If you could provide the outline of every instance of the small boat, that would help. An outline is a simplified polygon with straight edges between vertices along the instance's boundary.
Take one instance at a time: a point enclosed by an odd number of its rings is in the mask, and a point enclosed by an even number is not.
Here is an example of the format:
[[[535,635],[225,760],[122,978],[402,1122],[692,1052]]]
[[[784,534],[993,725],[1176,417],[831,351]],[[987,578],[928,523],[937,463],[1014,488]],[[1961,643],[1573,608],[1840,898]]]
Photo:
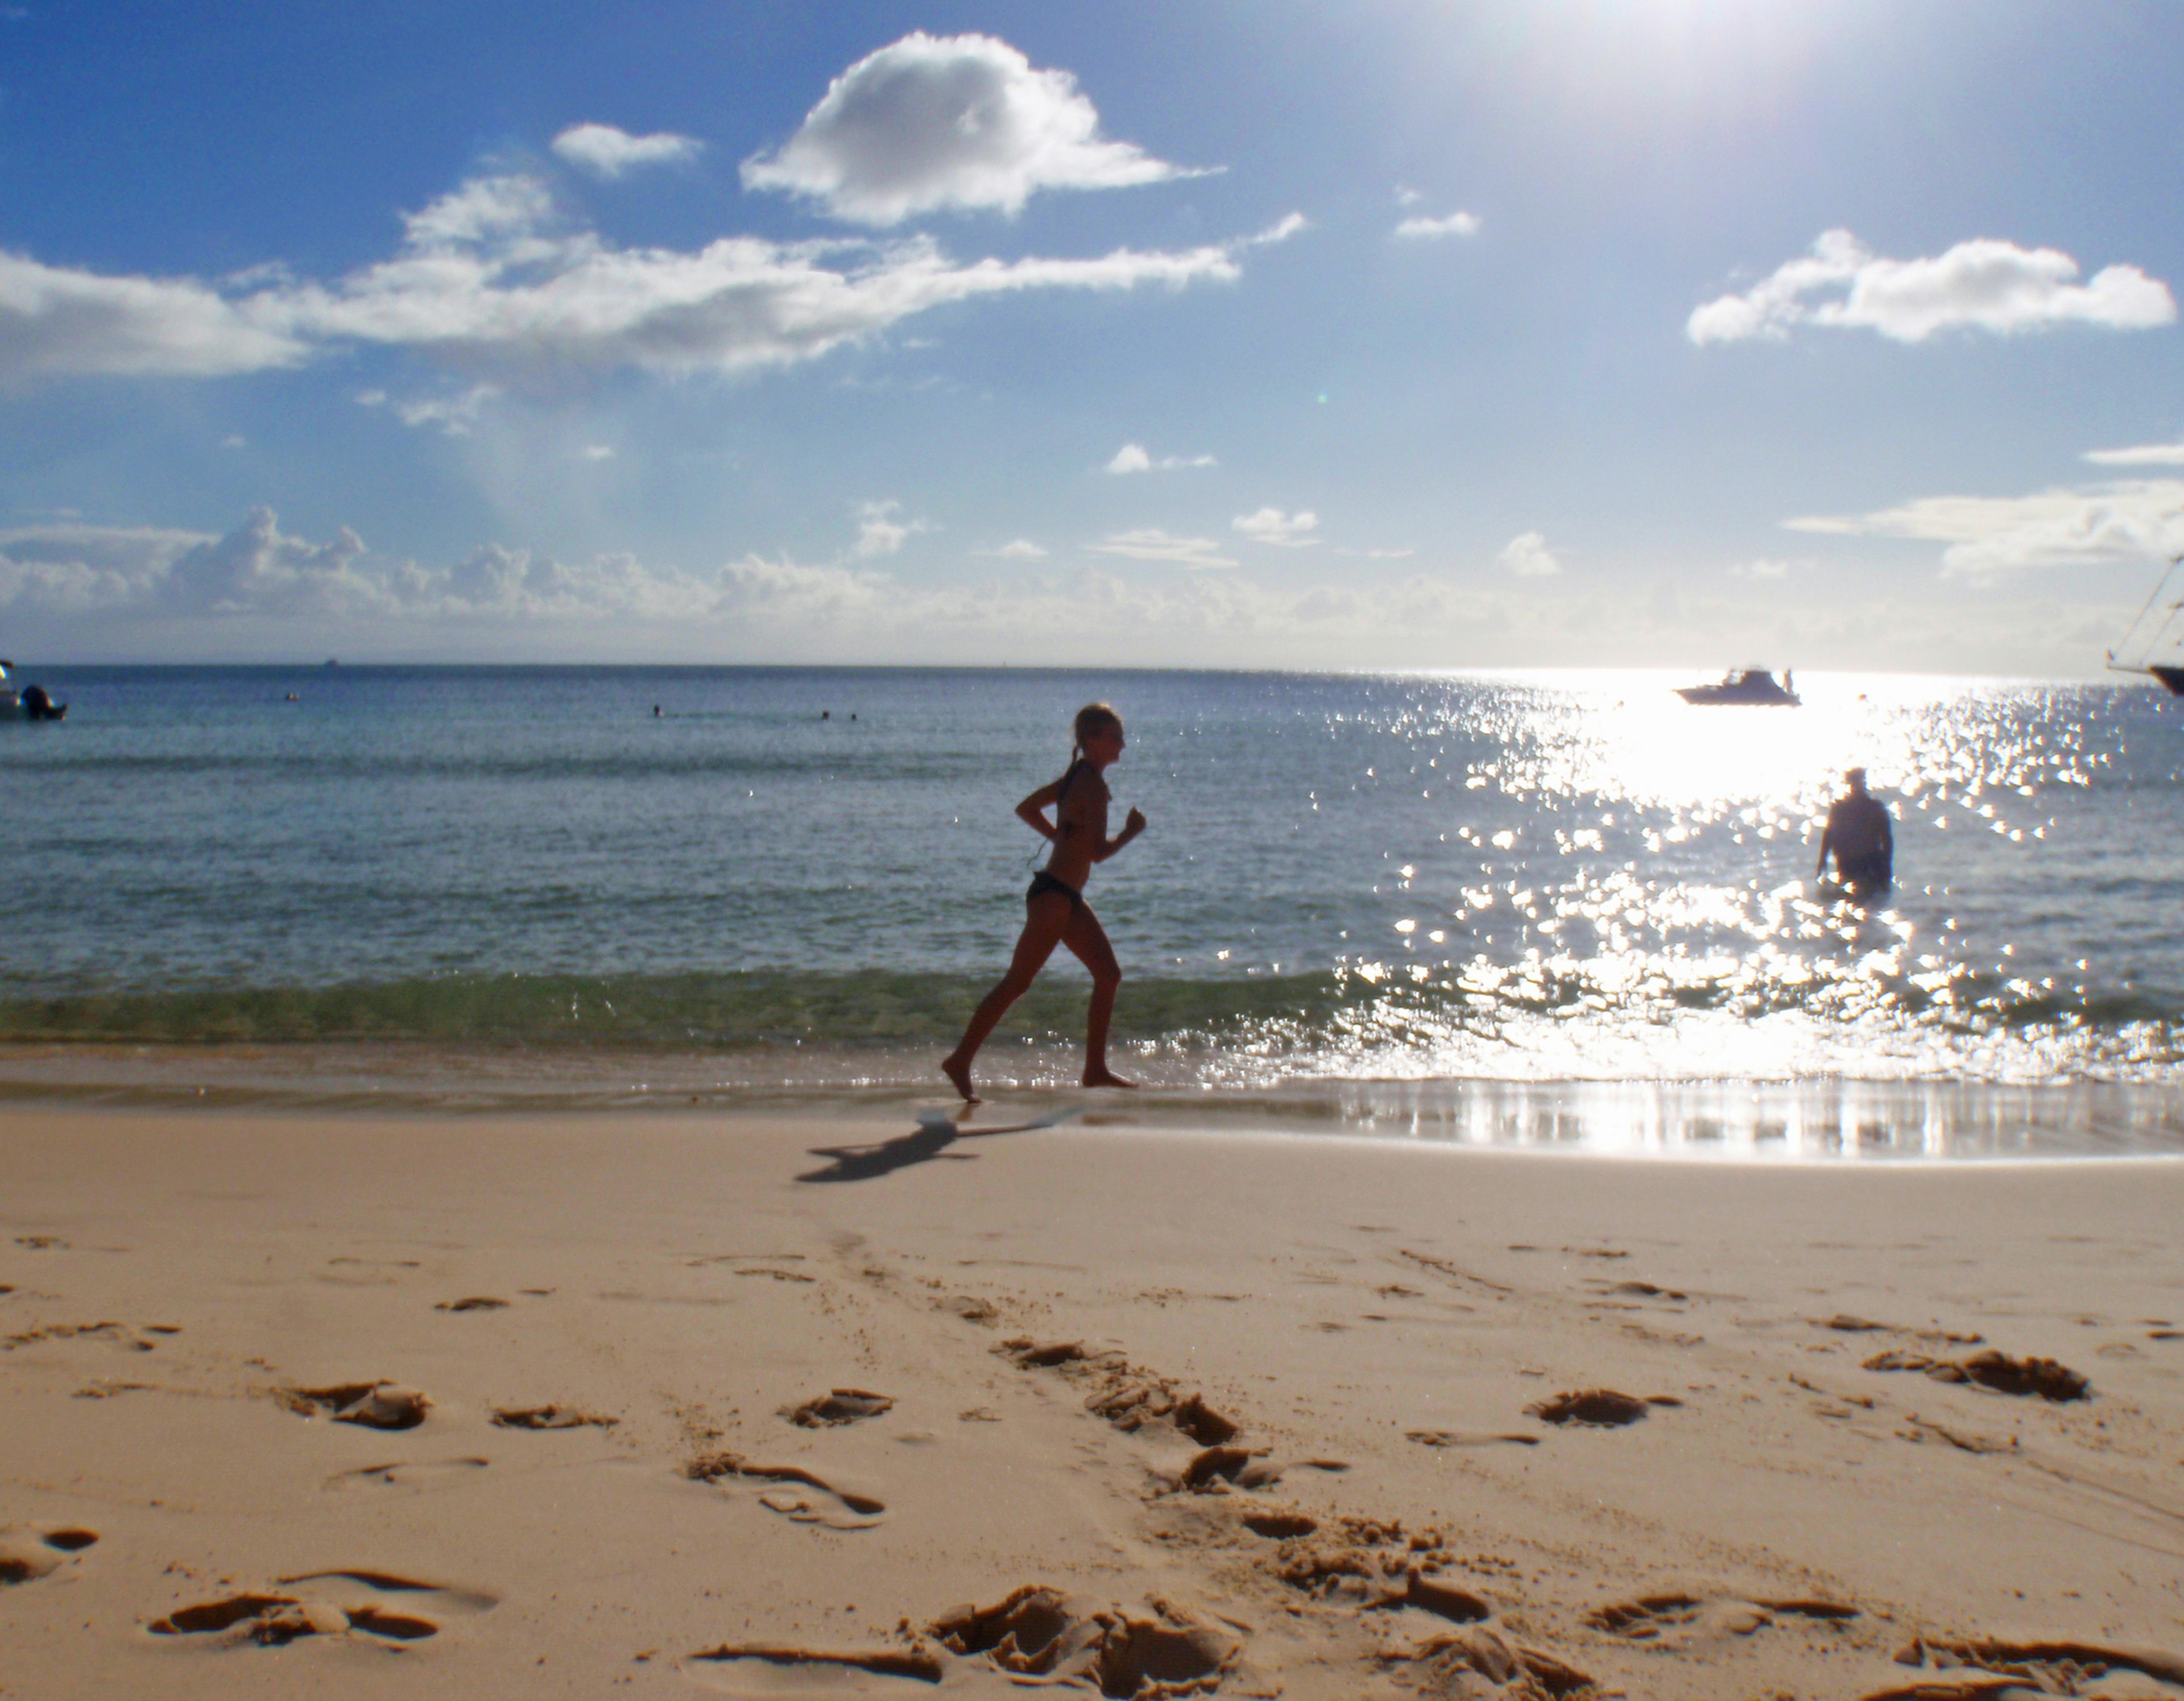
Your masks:
[[[2109,671],[2149,675],[2173,694],[2184,695],[2184,631],[2177,618],[2184,611],[2184,595],[2178,595],[2177,582],[2184,555],[2171,560],[2168,572],[2155,587],[2120,645],[2107,651],[2105,665]]]
[[[9,680],[14,664],[0,660],[0,720],[42,721],[59,721],[66,715],[68,705],[53,701],[42,685],[33,683],[23,689],[20,695]]]
[[[1793,674],[1786,669],[1779,684],[1769,670],[1759,668],[1731,669],[1719,683],[1679,689],[1677,694],[1687,703],[1701,705],[1764,705],[1797,706],[1802,700],[1793,689]]]

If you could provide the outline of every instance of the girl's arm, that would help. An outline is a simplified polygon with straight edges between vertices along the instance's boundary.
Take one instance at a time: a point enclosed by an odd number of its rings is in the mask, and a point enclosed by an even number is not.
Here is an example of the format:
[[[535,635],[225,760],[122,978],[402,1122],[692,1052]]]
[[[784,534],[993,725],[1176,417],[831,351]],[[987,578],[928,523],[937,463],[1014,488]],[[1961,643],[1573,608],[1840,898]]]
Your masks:
[[[1044,838],[1050,841],[1057,838],[1057,828],[1045,818],[1045,810],[1056,800],[1059,789],[1059,782],[1051,782],[1029,795],[1016,806],[1015,812],[1017,817]]]
[[[1146,822],[1143,813],[1134,807],[1128,811],[1122,834],[1110,840],[1106,836],[1106,806],[1104,799],[1100,806],[1096,845],[1093,856],[1094,862],[1105,862],[1118,852],[1145,829]]]

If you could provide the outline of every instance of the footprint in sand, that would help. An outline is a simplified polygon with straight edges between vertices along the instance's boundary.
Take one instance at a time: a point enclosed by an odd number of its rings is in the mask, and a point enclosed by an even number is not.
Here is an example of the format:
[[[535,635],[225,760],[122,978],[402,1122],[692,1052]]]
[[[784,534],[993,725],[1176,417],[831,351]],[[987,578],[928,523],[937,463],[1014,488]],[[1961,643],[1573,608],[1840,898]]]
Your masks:
[[[1877,1371],[1918,1371],[1936,1380],[1967,1384],[2017,1397],[2037,1396],[2051,1402],[2065,1403],[2091,1398],[2092,1390],[2088,1379],[2052,1359],[2034,1358],[2014,1359],[1991,1348],[1960,1360],[1947,1360],[1901,1350],[1885,1352],[1864,1362],[1863,1369]]]
[[[1474,1624],[1492,1617],[1493,1608],[1483,1598],[1435,1576],[1446,1558],[1444,1537],[1431,1530],[1406,1536],[1401,1524],[1345,1516],[1333,1531],[1295,1540],[1280,1550],[1275,1570],[1282,1581],[1318,1600],[1344,1603],[1365,1610],[1391,1610],[1412,1607],[1453,1623]]]
[[[1474,1431],[1420,1430],[1406,1431],[1406,1438],[1416,1443],[1435,1448],[1490,1447],[1503,1444],[1531,1447],[1538,1446],[1540,1438],[1534,1435]]]
[[[1668,1396],[1656,1396],[1641,1399],[1610,1389],[1594,1389],[1560,1394],[1525,1408],[1526,1412],[1549,1424],[1584,1427],[1619,1427],[1634,1424],[1646,1418],[1651,1407],[1681,1407],[1681,1400]]]
[[[1858,1609],[1837,1603],[1806,1598],[1760,1600],[1731,1597],[1705,1597],[1666,1592],[1611,1603],[1588,1614],[1588,1622],[1596,1628],[1629,1640],[1667,1648],[1752,1635],[1786,1617],[1837,1625],[1859,1617]]]
[[[451,1486],[471,1477],[472,1472],[489,1466],[486,1458],[472,1456],[436,1461],[395,1462],[342,1471],[326,1479],[323,1486],[330,1491],[365,1486],[387,1486],[415,1490]]]
[[[162,1637],[207,1637],[223,1647],[279,1646],[311,1636],[343,1637],[388,1648],[437,1636],[447,1615],[491,1610],[498,1598],[480,1592],[456,1589],[371,1570],[329,1570],[277,1579],[275,1589],[238,1594],[176,1609],[148,1626],[151,1634]],[[383,1603],[387,1596],[403,1597],[401,1611]],[[441,1617],[426,1617],[420,1609],[429,1607]]]
[[[2154,1647],[2126,1647],[2064,1640],[2018,1642],[1987,1637],[1958,1639],[1915,1637],[1893,1656],[1899,1666],[1946,1669],[1946,1679],[1927,1679],[1870,1693],[1861,1701],[1923,1701],[1930,1697],[1973,1698],[2096,1693],[2086,1687],[2116,1672],[2137,1672],[2165,1685],[2184,1687],[2184,1654]]]
[[[1239,1447],[1214,1447],[1203,1449],[1169,1481],[1170,1492],[1196,1492],[1216,1490],[1220,1484],[1251,1490],[1271,1486],[1281,1480],[1283,1467],[1270,1458]]]
[[[851,1697],[926,1694],[946,1676],[947,1660],[921,1640],[907,1649],[827,1650],[788,1644],[727,1644],[689,1656],[684,1674],[702,1687],[746,1701],[785,1695],[821,1695]]]
[[[732,1477],[774,1484],[756,1497],[760,1504],[795,1521],[836,1530],[859,1530],[875,1526],[886,1514],[884,1502],[844,1487],[800,1466],[766,1464],[749,1460],[731,1451],[699,1456],[685,1465],[684,1475],[693,1481],[719,1482]]]
[[[892,1397],[856,1389],[837,1388],[795,1407],[781,1408],[779,1414],[800,1428],[817,1428],[838,1426],[881,1415],[891,1409],[895,1403]]]
[[[155,1350],[156,1344],[133,1333],[127,1325],[113,1320],[86,1324],[53,1324],[41,1326],[0,1338],[0,1351],[12,1351],[18,1347],[41,1343],[76,1340],[103,1341],[132,1352],[148,1352]]]
[[[577,1407],[549,1404],[534,1408],[494,1408],[492,1420],[498,1426],[538,1431],[573,1429],[587,1426],[613,1427],[620,1421],[615,1417],[593,1414]]]
[[[53,1575],[70,1557],[95,1544],[100,1539],[96,1532],[78,1526],[22,1527],[0,1528],[0,1586],[25,1583]]]
[[[421,1425],[432,1401],[420,1391],[383,1381],[337,1385],[314,1389],[289,1386],[268,1390],[269,1396],[291,1412],[309,1418],[327,1411],[337,1421],[387,1431],[404,1431]]]
[[[1592,1697],[1602,1693],[1593,1678],[1549,1654],[1514,1642],[1492,1625],[1477,1624],[1433,1635],[1402,1655],[1411,1668],[1407,1687],[1428,1696]]]
[[[1206,1404],[1201,1394],[1181,1395],[1169,1380],[1131,1364],[1120,1351],[1090,1349],[1077,1340],[1042,1343],[1027,1336],[1002,1341],[994,1351],[1022,1369],[1056,1369],[1072,1380],[1095,1383],[1095,1391],[1085,1398],[1085,1408],[1128,1434],[1157,1423],[1168,1424],[1203,1447],[1219,1447],[1240,1434],[1240,1425]]]
[[[434,1308],[437,1312],[455,1313],[493,1311],[509,1308],[510,1302],[497,1297],[481,1296],[473,1296],[437,1303]]]
[[[927,1627],[927,1633],[950,1653],[967,1659],[987,1658],[1017,1681],[1070,1681],[1109,1697],[1169,1696],[1215,1687],[1240,1657],[1244,1644],[1224,1630],[1195,1621],[1164,1603],[1157,1617],[1047,1587],[1026,1586],[989,1609],[967,1603],[944,1615]]]

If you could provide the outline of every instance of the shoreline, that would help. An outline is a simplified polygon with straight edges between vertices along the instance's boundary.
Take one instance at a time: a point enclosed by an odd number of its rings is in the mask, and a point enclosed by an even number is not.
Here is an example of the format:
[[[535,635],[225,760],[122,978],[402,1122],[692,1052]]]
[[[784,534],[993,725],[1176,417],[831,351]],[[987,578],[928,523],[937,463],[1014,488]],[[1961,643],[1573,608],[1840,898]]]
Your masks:
[[[1591,1681],[1555,1693],[1746,1701],[1755,1693],[1875,1698],[2031,1659],[2036,1643],[2184,1649],[2184,1511],[2171,1487],[2184,1407],[2184,1171],[2166,1163],[1805,1165],[1524,1163],[1525,1152],[997,1118],[944,1139],[857,1118],[189,1114],[0,1108],[0,1551],[44,1568],[0,1595],[1,1693],[225,1694],[258,1681],[377,1696],[729,1693],[914,1697],[933,1687],[870,1662],[929,1657],[951,1693],[1017,1693],[989,1658],[933,1631],[959,1601],[989,1609],[1034,1585],[1076,1598],[1080,1625],[1133,1626],[1232,1695],[1302,1700],[1530,1691],[1462,1687],[1512,1651]],[[1937,1375],[1987,1350],[2089,1378],[2089,1399],[2019,1397]],[[1601,1389],[1627,1397],[1636,1415],[1599,1427],[1548,1421],[1557,1399]],[[313,1401],[361,1386],[396,1416],[421,1391],[415,1426],[373,1429]],[[248,1597],[280,1598],[218,1628],[156,1635],[154,1624]],[[845,1388],[887,1405],[805,1426],[785,1416]],[[2138,1670],[2092,1693],[2174,1694]],[[779,1659],[701,1657],[762,1645]]]
[[[991,1097],[968,1120],[1061,1113],[1116,1125],[1205,1128],[1234,1135],[1316,1132],[1460,1147],[1780,1164],[2090,1159],[2184,1155],[2184,1086],[2162,1083],[1813,1076],[1801,1079],[1290,1079],[1274,1085],[1149,1085],[1137,1093],[1091,1093],[1067,1083],[1073,1054],[1059,1048],[1009,1048],[986,1062],[1021,1068],[1035,1051],[1030,1083],[985,1074]],[[0,1109],[203,1111],[425,1117],[714,1114],[884,1123],[961,1113],[942,1082],[917,1077],[924,1053],[777,1049],[761,1051],[561,1051],[371,1043],[188,1046],[0,1044]]]

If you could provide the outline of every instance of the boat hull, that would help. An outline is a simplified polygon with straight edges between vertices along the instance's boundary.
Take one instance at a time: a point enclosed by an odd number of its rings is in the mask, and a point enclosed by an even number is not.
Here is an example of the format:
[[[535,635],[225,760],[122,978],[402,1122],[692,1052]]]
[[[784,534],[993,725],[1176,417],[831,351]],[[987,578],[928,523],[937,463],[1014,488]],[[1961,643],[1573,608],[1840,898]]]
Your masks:
[[[1733,706],[1800,706],[1802,699],[1792,694],[1783,692],[1777,687],[1771,694],[1762,694],[1749,689],[1728,689],[1716,685],[1678,689],[1677,694],[1685,702],[1695,705]]]

